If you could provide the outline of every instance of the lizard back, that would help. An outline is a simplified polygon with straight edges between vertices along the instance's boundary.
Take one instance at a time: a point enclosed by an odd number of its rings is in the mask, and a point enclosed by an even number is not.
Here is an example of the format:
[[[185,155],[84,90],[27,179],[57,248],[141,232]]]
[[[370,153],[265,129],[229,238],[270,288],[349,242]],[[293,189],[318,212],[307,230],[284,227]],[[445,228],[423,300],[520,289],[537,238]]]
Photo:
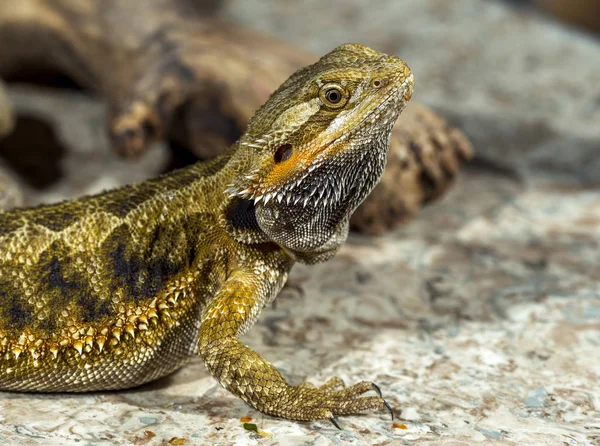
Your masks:
[[[112,382],[102,380],[87,386],[86,390],[127,387],[151,380],[178,368],[188,357],[196,353],[199,316],[206,298],[212,294],[220,281],[217,276],[226,273],[225,268],[216,269],[211,239],[217,226],[214,198],[206,191],[215,189],[219,173],[228,159],[224,156],[209,163],[196,165],[156,179],[93,196],[52,205],[0,213],[0,359],[0,388],[24,390],[74,390],[87,378],[85,364],[97,357],[132,355],[119,361],[98,361],[113,370],[95,369],[99,376],[111,376]],[[33,372],[29,378],[12,376],[24,360]],[[65,377],[57,370],[63,366],[71,372]],[[192,284],[197,290],[193,297],[187,292]],[[122,367],[122,375],[114,368]]]

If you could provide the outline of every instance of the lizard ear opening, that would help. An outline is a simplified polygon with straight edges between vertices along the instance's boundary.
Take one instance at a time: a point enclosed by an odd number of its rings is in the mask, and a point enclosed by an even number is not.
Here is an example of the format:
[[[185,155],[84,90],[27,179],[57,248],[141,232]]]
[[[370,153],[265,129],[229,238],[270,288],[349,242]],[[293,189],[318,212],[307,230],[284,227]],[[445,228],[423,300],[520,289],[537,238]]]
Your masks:
[[[259,226],[256,216],[256,209],[253,200],[238,198],[234,198],[225,210],[225,217],[228,223],[228,232],[237,240],[246,243],[258,243],[267,241],[267,237]]]
[[[287,160],[292,156],[293,152],[293,148],[292,144],[288,143],[284,143],[286,144],[281,145],[276,151],[274,155],[274,159],[276,163],[279,163]]]
[[[239,198],[233,200],[231,204],[226,211],[226,217],[229,223],[236,229],[260,229],[256,218],[254,201],[250,200]]]

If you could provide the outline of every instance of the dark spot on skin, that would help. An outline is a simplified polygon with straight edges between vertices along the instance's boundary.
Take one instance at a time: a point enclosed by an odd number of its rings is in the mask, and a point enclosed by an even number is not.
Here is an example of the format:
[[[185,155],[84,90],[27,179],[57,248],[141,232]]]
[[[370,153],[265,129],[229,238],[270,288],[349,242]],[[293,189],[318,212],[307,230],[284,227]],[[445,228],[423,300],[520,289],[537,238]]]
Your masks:
[[[49,317],[47,318],[42,320],[39,324],[39,328],[46,331],[55,331],[57,327],[57,321],[56,317]]]
[[[142,300],[155,297],[158,292],[163,289],[164,285],[178,273],[188,264],[184,262],[176,264],[164,258],[168,252],[168,244],[173,235],[168,229],[163,230],[157,229],[149,242],[147,252],[151,253],[156,249],[156,254],[147,254],[150,256],[154,255],[154,258],[145,258],[136,253],[128,253],[126,245],[117,239],[116,248],[108,250],[114,273],[113,287],[124,288],[126,296],[138,304]],[[195,255],[195,251],[192,247],[188,247],[188,253],[182,253],[181,258],[187,258]]]
[[[35,307],[30,304],[27,301],[15,287],[11,280],[0,281],[0,326],[6,329],[11,330],[20,331],[29,326],[34,318]]]
[[[8,322],[8,327],[17,330],[23,330],[30,324],[33,318],[33,307],[15,294],[8,296],[0,296],[0,301],[3,302],[4,310],[3,312]]]
[[[50,291],[58,289],[61,290],[63,295],[68,294],[78,289],[81,286],[76,282],[67,282],[64,277],[61,263],[58,256],[54,256],[49,263],[45,264],[42,269],[45,273],[45,280]]]
[[[140,263],[136,258],[128,259],[125,256],[126,246],[123,244],[119,244],[115,250],[110,254],[113,265],[113,269],[115,274],[115,283],[120,286],[126,288],[130,297],[131,295],[136,302],[139,298],[138,285],[140,274],[142,268]]]
[[[400,169],[402,170],[406,170],[410,167],[410,163],[408,159],[405,158],[400,161]]]
[[[22,226],[22,221],[17,218],[13,218],[13,213],[9,212],[0,212],[0,235],[5,235],[10,233],[16,230]]]
[[[39,292],[51,297],[51,304],[48,315],[38,323],[39,327],[46,330],[53,330],[58,328],[61,311],[71,304],[75,303],[80,312],[80,321],[88,323],[112,314],[112,309],[109,302],[98,298],[90,287],[89,278],[74,270],[72,266],[72,260],[65,248],[59,243],[55,243],[40,257],[41,286]]]
[[[166,232],[162,226],[158,225],[157,224],[148,240],[148,246],[150,246],[155,247],[159,242],[164,233]]]
[[[61,320],[61,312],[71,306],[76,308],[81,322],[90,323],[114,314],[110,294],[103,299],[99,298],[91,287],[90,278],[75,269],[68,249],[60,242],[54,242],[40,257],[39,263],[31,273],[40,277],[39,283],[35,290],[35,296],[45,297],[49,298],[49,305],[41,311],[37,310],[35,306],[29,304],[23,297],[19,298],[19,292],[13,292],[15,286],[10,283],[0,283],[0,321],[12,329],[19,330],[25,327],[32,327],[54,333],[65,322]],[[43,313],[43,319],[38,318]]]
[[[82,322],[89,323],[100,320],[113,314],[114,314],[110,301],[106,300],[101,300],[88,294],[83,294],[78,297],[77,304],[80,310],[81,318]]]
[[[140,297],[143,298],[154,296],[163,288],[164,284],[178,272],[179,272],[179,268],[171,262],[159,258],[151,262],[148,266],[148,280],[145,281],[140,293]]]

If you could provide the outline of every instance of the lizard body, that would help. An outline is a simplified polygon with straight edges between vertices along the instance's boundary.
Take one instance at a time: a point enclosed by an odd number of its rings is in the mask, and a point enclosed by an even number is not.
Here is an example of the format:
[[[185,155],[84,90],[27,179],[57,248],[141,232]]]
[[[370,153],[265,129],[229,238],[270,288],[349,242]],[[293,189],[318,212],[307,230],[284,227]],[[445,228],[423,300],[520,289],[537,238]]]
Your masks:
[[[256,113],[242,137],[226,153],[209,162],[196,164],[150,181],[54,205],[0,213],[0,389],[26,391],[82,391],[120,389],[139,385],[172,372],[198,353],[212,375],[227,389],[263,413],[292,419],[309,420],[383,407],[382,397],[360,397],[373,387],[366,381],[341,390],[338,378],[317,389],[307,383],[292,387],[272,365],[237,339],[255,323],[263,307],[275,298],[295,261],[313,263],[330,259],[347,237],[349,217],[372,189],[383,172],[392,126],[412,93],[413,77],[405,62],[360,45],[345,44],[291,76]]]

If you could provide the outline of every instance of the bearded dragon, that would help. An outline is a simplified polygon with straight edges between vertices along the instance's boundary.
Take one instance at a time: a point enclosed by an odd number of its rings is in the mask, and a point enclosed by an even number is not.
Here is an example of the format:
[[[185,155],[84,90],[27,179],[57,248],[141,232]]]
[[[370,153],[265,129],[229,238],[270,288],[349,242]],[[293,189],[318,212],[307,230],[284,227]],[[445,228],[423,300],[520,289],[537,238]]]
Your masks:
[[[350,216],[383,174],[392,126],[413,92],[413,74],[402,60],[357,44],[345,44],[292,75],[255,114],[243,135],[226,153],[209,162],[199,163],[149,181],[62,203],[0,213],[0,389],[16,391],[73,392],[119,389],[140,385],[173,372],[194,355],[199,355],[210,373],[229,391],[265,414],[296,420],[330,419],[337,425],[335,416],[388,407],[376,385],[366,381],[344,388],[337,377],[318,388],[308,383],[293,386],[264,358],[237,339],[255,323],[262,309],[276,297],[295,262],[313,263],[329,260],[346,240]],[[378,396],[361,396],[374,388]]]

